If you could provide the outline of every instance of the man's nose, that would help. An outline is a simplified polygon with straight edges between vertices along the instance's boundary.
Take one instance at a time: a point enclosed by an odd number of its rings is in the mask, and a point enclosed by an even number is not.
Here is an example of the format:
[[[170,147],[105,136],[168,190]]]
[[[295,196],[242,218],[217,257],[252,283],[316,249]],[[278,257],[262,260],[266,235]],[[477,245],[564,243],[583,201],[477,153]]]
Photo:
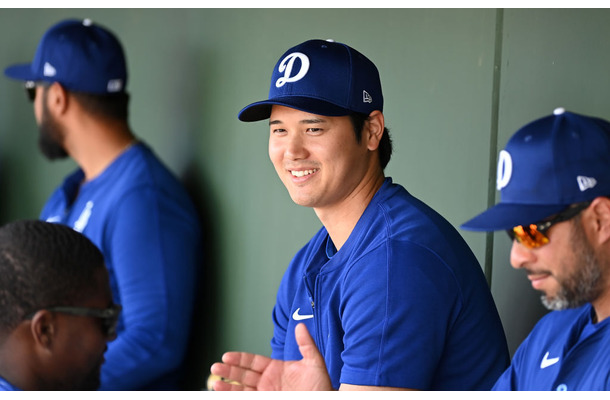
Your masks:
[[[513,268],[518,269],[523,268],[527,264],[531,263],[535,261],[535,255],[533,251],[529,248],[523,245],[516,240],[513,240],[510,256],[510,261]]]
[[[294,134],[288,136],[285,151],[285,157],[294,160],[299,159],[303,159],[307,157],[307,152],[304,143],[303,138],[298,134]]]

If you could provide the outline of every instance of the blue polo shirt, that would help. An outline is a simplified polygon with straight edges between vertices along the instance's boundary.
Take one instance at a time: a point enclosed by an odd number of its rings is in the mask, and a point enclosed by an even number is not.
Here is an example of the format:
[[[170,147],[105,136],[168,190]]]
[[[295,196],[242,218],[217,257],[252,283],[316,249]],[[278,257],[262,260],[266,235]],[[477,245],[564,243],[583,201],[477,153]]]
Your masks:
[[[579,308],[552,312],[545,315],[537,324],[515,353],[511,365],[494,386],[494,390],[563,391],[571,390],[592,391],[610,391],[610,317],[598,323],[593,323],[594,308],[589,304]]]
[[[509,364],[509,355],[502,325],[487,283],[478,261],[461,236],[443,217],[411,195],[401,186],[387,179],[373,198],[342,248],[337,252],[324,227],[296,254],[282,280],[273,312],[274,334],[271,344],[273,358],[285,360],[302,359],[294,335],[295,324],[305,323],[323,356],[335,390],[343,383],[358,385],[384,386],[428,390],[489,390]]]

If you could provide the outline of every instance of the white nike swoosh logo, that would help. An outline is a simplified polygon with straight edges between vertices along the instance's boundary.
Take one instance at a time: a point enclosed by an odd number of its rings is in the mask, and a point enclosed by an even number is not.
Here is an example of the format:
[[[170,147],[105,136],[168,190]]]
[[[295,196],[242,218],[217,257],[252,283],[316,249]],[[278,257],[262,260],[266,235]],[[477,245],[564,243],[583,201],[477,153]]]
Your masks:
[[[299,308],[293,313],[292,318],[297,321],[303,320],[310,319],[314,317],[314,315],[301,315],[299,314],[300,308]]]
[[[558,357],[548,359],[549,353],[548,351],[544,356],[541,362],[540,367],[542,369],[546,368],[557,363],[558,362],[560,358]]]

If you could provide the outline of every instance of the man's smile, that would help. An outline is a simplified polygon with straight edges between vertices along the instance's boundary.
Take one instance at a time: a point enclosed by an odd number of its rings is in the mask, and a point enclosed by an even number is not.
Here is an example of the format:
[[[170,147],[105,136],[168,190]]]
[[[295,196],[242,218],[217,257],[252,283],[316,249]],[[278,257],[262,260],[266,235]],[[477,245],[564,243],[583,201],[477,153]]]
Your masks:
[[[317,169],[311,169],[307,170],[291,170],[290,172],[293,176],[297,177],[301,177],[314,174],[315,173],[319,170]]]

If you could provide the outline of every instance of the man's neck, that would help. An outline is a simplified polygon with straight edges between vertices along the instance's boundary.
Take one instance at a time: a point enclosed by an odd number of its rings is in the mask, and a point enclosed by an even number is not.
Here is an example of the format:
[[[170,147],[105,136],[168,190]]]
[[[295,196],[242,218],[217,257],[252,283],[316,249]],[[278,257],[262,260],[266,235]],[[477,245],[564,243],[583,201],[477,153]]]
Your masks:
[[[598,323],[609,317],[610,317],[610,287],[606,286],[605,290],[596,300],[591,303],[595,311],[595,323]]]
[[[126,124],[119,123],[115,124],[107,124],[85,131],[87,136],[82,137],[78,143],[71,147],[68,151],[70,155],[82,169],[85,175],[85,181],[92,180],[104,171],[111,163],[134,143],[135,139]]]
[[[0,347],[0,376],[14,388],[21,390],[38,390],[34,383],[36,374],[33,370],[39,365],[35,365],[32,369],[32,363],[39,364],[34,358],[35,351],[31,348],[27,338],[30,326],[27,322],[23,322],[9,334],[3,338]]]
[[[315,212],[327,231],[338,252],[345,243],[351,234],[357,223],[368,206],[374,196],[383,184],[385,177],[381,174],[364,181],[358,188],[339,204],[326,208],[315,208]]]

